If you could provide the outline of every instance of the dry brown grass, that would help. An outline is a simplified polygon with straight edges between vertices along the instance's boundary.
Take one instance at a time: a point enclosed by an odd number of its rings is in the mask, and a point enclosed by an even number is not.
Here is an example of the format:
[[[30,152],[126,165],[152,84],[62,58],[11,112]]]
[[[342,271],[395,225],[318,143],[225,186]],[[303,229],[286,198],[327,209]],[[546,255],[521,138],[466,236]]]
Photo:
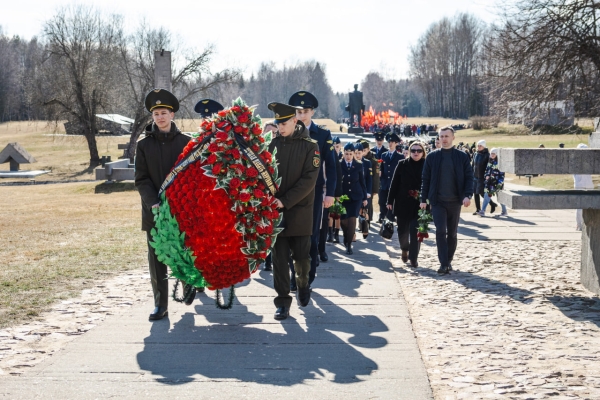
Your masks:
[[[37,316],[57,300],[67,298],[111,275],[147,264],[145,234],[140,231],[140,203],[139,196],[130,183],[110,185],[93,183],[65,183],[27,186],[0,186],[0,273],[0,327],[12,325]]]

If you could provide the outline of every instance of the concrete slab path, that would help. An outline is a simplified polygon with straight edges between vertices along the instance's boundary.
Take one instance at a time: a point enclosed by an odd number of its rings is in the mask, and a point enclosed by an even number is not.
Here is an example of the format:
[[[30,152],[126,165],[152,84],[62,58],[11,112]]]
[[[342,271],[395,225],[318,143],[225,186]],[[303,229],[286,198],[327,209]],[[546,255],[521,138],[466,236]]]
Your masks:
[[[214,293],[199,294],[192,307],[171,302],[169,318],[152,323],[146,319],[152,307],[150,301],[116,312],[101,324],[70,343],[61,351],[19,376],[0,376],[0,397],[15,399],[28,398],[206,398],[279,398],[283,396],[326,399],[350,398],[432,399],[432,392],[412,328],[406,304],[382,239],[373,231],[366,241],[357,241],[353,257],[345,256],[342,245],[328,245],[330,261],[320,265],[310,305],[301,309],[293,304],[290,318],[282,322],[274,321],[272,278],[271,272],[261,271],[238,288],[236,303],[231,311],[217,310],[214,304]]]

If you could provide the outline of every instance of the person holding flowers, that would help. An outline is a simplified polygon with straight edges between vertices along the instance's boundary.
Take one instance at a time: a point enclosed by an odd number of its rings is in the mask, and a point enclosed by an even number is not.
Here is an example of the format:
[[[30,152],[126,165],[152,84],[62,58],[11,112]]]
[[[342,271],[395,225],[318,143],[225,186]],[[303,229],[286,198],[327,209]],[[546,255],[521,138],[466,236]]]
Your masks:
[[[404,264],[410,260],[411,267],[416,268],[418,264],[417,260],[420,248],[420,242],[417,236],[419,212],[420,208],[420,191],[422,183],[422,174],[426,156],[426,148],[420,141],[414,141],[409,146],[409,157],[399,161],[392,178],[387,200],[387,209],[392,210],[397,219],[398,235],[402,253],[401,257]]]
[[[178,99],[171,93],[164,89],[154,89],[145,97],[145,107],[152,115],[153,123],[147,126],[145,130],[145,136],[137,141],[135,164],[135,185],[141,197],[142,207],[142,230],[147,232],[149,269],[153,293],[155,307],[148,319],[152,321],[162,319],[168,315],[168,272],[167,267],[164,263],[159,261],[154,249],[150,244],[152,240],[151,230],[155,227],[153,209],[160,207],[159,189],[191,138],[180,131],[173,121],[175,114],[179,108]]]
[[[278,208],[282,211],[283,217],[280,227],[284,230],[278,234],[272,252],[274,287],[277,293],[274,303],[276,308],[274,319],[283,320],[288,317],[292,301],[290,294],[290,276],[288,262],[290,254],[293,260],[297,287],[296,297],[299,306],[304,307],[310,302],[309,275],[311,264],[310,254],[314,201],[315,203],[315,187],[321,165],[321,160],[317,142],[310,138],[308,131],[302,122],[297,119],[296,114],[297,108],[283,103],[272,102],[268,104],[268,108],[275,113],[275,122],[278,128],[278,134],[269,145],[269,151],[274,154],[278,165],[278,172],[282,182],[275,196]],[[319,202],[318,207],[323,206]]]
[[[340,161],[342,173],[342,195],[346,195],[349,199],[342,202],[342,206],[346,209],[346,213],[341,216],[341,227],[343,231],[344,240],[344,244],[346,248],[346,254],[350,255],[353,254],[352,247],[352,241],[355,233],[356,225],[356,220],[359,214],[361,206],[367,206],[367,190],[362,163],[355,159],[355,145],[351,143],[347,143],[344,147],[344,158]]]

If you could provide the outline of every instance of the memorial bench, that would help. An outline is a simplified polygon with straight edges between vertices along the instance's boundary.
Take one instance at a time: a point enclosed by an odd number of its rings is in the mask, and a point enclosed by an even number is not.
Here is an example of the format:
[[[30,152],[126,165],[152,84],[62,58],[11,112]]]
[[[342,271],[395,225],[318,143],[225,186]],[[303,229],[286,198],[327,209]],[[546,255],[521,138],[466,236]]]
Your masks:
[[[498,201],[512,209],[532,209],[541,210],[564,209],[582,209],[584,225],[582,231],[581,282],[587,289],[600,295],[600,190],[505,190],[498,193]],[[600,174],[600,149],[591,148],[585,149],[521,149],[501,148],[499,152],[499,169],[504,172],[523,175],[546,174]]]

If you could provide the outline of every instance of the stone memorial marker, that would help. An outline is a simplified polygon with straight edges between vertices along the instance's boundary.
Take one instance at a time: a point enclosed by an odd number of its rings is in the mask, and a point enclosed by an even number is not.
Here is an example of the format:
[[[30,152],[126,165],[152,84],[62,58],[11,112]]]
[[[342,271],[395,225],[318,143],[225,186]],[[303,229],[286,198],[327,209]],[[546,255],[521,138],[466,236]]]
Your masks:
[[[8,162],[10,163],[10,171],[14,172],[19,171],[20,164],[25,164],[37,162],[34,157],[29,154],[22,146],[15,142],[13,143],[9,143],[0,153],[0,164]]]
[[[167,91],[172,92],[171,79],[172,75],[171,64],[171,52],[163,50],[154,52],[155,64],[154,87],[169,90]]]
[[[581,189],[572,190],[502,191],[498,193],[498,201],[513,209],[582,209],[584,225],[582,231],[581,278],[581,283],[589,290],[600,295],[600,190],[591,190]],[[597,148],[579,149],[515,149],[505,148],[499,150],[499,169],[504,172],[518,174],[600,174],[600,143],[594,145],[593,137],[595,133],[600,136],[600,132],[595,132],[590,138],[590,145]]]

